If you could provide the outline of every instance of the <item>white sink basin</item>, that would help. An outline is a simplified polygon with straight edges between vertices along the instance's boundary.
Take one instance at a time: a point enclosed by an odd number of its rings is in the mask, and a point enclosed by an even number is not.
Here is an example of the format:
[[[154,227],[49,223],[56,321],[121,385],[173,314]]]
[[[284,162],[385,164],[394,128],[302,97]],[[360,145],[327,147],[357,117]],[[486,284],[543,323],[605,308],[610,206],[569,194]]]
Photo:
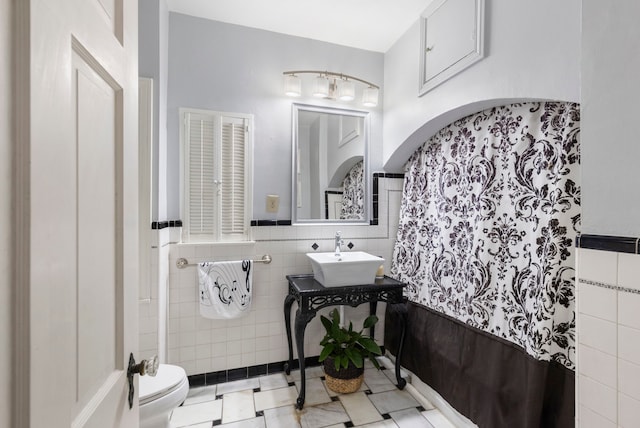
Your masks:
[[[311,261],[314,277],[319,282],[326,287],[348,286],[370,284],[374,283],[377,269],[383,264],[384,259],[361,251],[356,251],[352,252],[342,252],[340,256],[336,256],[333,252],[309,253],[306,254]]]

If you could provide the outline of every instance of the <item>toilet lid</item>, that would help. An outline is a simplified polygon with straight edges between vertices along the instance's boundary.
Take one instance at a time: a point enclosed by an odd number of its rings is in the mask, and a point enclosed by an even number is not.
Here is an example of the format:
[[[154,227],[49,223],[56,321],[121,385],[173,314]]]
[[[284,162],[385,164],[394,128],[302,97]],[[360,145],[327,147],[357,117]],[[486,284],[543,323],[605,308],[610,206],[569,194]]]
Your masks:
[[[144,404],[168,393],[174,390],[187,380],[186,373],[183,368],[174,365],[160,364],[156,376],[154,377],[146,375],[140,376],[139,383],[139,398],[140,404]]]

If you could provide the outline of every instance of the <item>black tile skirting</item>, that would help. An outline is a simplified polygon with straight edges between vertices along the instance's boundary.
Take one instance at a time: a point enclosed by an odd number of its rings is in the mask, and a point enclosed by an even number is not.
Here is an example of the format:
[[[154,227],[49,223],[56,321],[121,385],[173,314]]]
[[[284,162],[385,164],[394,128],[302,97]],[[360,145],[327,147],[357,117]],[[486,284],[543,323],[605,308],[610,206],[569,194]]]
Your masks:
[[[378,209],[379,191],[379,184],[378,182],[379,178],[384,178],[403,179],[405,174],[399,173],[385,173],[377,172],[373,173],[372,196],[372,218],[370,221],[370,225],[374,226],[379,224],[379,213]],[[251,226],[291,226],[292,224],[291,220],[257,220],[251,220]]]
[[[264,375],[284,372],[284,367],[287,361],[280,361],[282,362],[271,363],[253,366],[213,372],[188,376],[189,383],[190,387],[210,385],[251,378]],[[318,356],[305,358],[305,367],[319,366]],[[292,370],[299,369],[299,363],[296,358],[293,362]]]
[[[170,220],[166,221],[159,221],[161,222],[156,221],[152,222],[152,229],[157,230],[163,229],[169,227],[182,227],[182,221],[180,220]]]
[[[284,372],[285,364],[289,361],[279,361],[281,362],[269,363],[260,365],[206,373],[188,376],[189,383],[190,387],[210,385],[251,378],[271,374]],[[323,363],[318,362],[319,356],[314,356],[305,358],[305,367],[307,368],[319,366]],[[294,358],[291,370],[299,369],[299,360]],[[385,355],[385,347],[381,344],[382,355]]]
[[[600,235],[584,234],[576,237],[576,247],[584,249],[589,249],[605,251],[635,254],[640,254],[639,248],[640,238]]]
[[[292,225],[292,221],[290,220],[251,220],[250,226],[290,226]]]

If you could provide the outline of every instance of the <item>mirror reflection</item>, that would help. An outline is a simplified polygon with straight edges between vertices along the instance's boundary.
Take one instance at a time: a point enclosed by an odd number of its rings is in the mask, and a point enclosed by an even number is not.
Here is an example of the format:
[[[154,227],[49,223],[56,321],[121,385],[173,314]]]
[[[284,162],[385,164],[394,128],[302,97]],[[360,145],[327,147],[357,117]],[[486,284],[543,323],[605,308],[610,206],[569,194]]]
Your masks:
[[[357,111],[295,104],[293,111],[293,204],[294,222],[338,221],[343,222],[367,222],[367,171],[368,113]]]

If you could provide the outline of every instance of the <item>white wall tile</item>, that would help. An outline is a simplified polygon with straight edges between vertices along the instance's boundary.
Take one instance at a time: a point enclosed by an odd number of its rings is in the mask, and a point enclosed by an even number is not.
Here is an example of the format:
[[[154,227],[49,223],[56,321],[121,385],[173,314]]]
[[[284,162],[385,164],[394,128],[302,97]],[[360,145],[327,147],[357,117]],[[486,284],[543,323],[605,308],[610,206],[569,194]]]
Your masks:
[[[578,391],[580,398],[580,405],[581,405],[599,414],[612,422],[617,422],[617,391],[613,388],[606,386],[591,379],[585,376],[578,375]]]
[[[578,369],[579,373],[612,388],[617,388],[617,359],[615,355],[607,354],[596,349],[583,345],[579,345],[578,354]]]
[[[636,364],[640,364],[640,330],[624,326],[618,326],[618,357],[625,360]]]
[[[578,278],[583,279],[600,282],[613,285],[617,284],[617,262],[618,254],[614,252],[585,249],[580,249],[578,259]]]
[[[640,290],[640,255],[622,253],[618,255],[618,286],[629,288]]]
[[[196,359],[201,359],[210,358],[212,357],[211,350],[211,345],[209,344],[205,344],[201,345],[196,345],[195,350]]]
[[[620,290],[597,290],[592,286],[579,283],[578,296],[578,340],[580,344],[578,350],[578,389],[579,427],[603,427],[614,426],[601,417],[613,420],[611,377],[612,368],[616,367],[615,403],[618,427],[639,427],[640,412],[640,295]],[[578,274],[580,278],[633,289],[640,289],[640,256],[628,254],[589,250],[580,250],[578,256]],[[611,292],[616,294],[615,310],[612,309]],[[611,320],[612,313],[616,315],[615,324],[605,320]],[[615,273],[611,268],[616,265]],[[589,347],[596,347],[598,351]],[[614,324],[615,330],[610,327]]]
[[[618,388],[619,392],[623,393],[637,400],[640,400],[640,365],[634,364],[621,359],[618,363]]]
[[[602,416],[583,406],[579,406],[579,423],[576,428],[617,428],[616,423],[608,420]]]
[[[592,285],[579,283],[577,286],[579,287],[577,308],[580,313],[585,314],[615,322],[617,321],[617,290]]]
[[[637,428],[640,423],[640,401],[634,399],[624,394],[618,394],[619,418],[618,424],[619,428]]]
[[[630,327],[640,329],[640,295],[622,291],[618,291],[618,323]]]
[[[579,319],[580,330],[578,334],[578,339],[579,343],[586,345],[612,355],[616,355],[617,351],[617,327],[615,323],[597,318],[588,315],[580,314]]]

